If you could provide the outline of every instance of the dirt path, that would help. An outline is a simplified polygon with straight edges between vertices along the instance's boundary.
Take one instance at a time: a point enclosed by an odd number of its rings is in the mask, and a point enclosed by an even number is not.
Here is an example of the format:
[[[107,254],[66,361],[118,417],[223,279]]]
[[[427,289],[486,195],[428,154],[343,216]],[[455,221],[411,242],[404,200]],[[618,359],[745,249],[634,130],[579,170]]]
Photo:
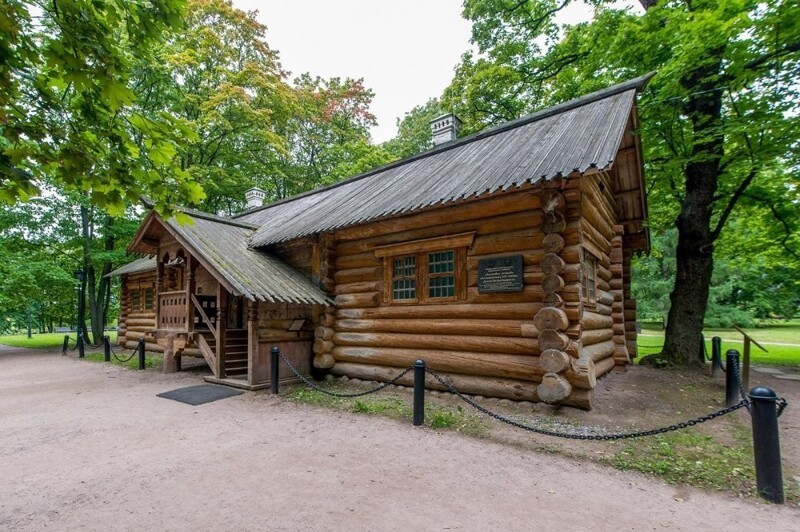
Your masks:
[[[154,371],[138,372],[43,353],[0,347],[0,530],[78,529],[101,530],[319,530],[336,529],[359,530],[526,530],[573,529],[624,530],[714,530],[767,528],[773,531],[796,530],[800,511],[683,488],[679,489],[639,475],[576,461],[382,419],[306,407],[267,395],[251,393],[196,407],[155,397],[157,393],[199,382],[193,374],[162,375]]]

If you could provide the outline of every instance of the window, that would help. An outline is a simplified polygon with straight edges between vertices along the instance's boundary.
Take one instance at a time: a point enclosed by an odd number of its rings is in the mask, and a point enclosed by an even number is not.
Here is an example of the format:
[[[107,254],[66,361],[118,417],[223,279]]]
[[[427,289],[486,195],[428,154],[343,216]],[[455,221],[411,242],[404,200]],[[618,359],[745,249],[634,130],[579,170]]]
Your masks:
[[[591,303],[596,303],[596,271],[597,259],[592,255],[587,252],[584,252],[584,271],[582,287],[582,296],[585,301]]]
[[[392,300],[416,300],[417,274],[416,268],[417,260],[417,256],[406,256],[393,259],[392,288]]]
[[[152,287],[145,288],[141,287],[135,287],[130,290],[130,312],[139,312],[152,311],[154,308],[153,291]]]
[[[385,283],[384,288],[384,302],[399,304],[451,302],[466,298],[466,249],[473,243],[474,232],[376,247],[375,256],[384,258]]]
[[[437,252],[428,254],[428,298],[453,298],[455,295],[455,250],[449,250],[447,251]]]

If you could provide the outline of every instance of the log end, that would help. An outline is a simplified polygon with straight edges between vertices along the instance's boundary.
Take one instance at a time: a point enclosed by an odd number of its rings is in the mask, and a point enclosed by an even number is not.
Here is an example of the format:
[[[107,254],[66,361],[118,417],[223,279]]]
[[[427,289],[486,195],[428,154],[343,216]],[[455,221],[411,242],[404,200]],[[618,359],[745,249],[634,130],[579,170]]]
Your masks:
[[[316,368],[323,369],[329,369],[333,367],[336,361],[332,355],[328,353],[325,353],[314,356],[313,363]]]
[[[554,403],[568,397],[572,391],[572,386],[566,379],[552,372],[544,374],[542,381],[537,388],[537,394],[542,401],[548,403]]]

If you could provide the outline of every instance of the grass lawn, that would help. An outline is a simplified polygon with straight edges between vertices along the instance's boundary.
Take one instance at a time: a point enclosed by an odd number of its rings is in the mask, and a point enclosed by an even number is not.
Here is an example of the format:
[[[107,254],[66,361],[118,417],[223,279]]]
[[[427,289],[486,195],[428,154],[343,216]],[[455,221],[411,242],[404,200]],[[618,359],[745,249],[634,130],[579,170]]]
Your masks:
[[[60,347],[63,345],[64,337],[68,334],[70,337],[70,347],[74,346],[76,341],[76,332],[69,333],[56,333],[34,334],[29,339],[26,334],[20,335],[0,335],[0,344],[16,347],[39,349],[44,349]],[[105,334],[109,336],[112,343],[117,340],[117,331],[107,331]]]
[[[791,323],[745,331],[757,341],[762,342],[768,352],[761,351],[756,345],[751,345],[751,359],[753,363],[800,366],[800,321],[794,319]],[[729,349],[735,349],[743,353],[743,342],[741,334],[733,329],[706,329],[704,332],[708,351],[710,357],[711,345],[711,337],[716,336],[723,338],[722,347],[723,355]],[[663,344],[664,330],[644,329],[638,339],[638,343],[641,356],[659,352]],[[793,345],[777,345],[779,344],[795,344]]]

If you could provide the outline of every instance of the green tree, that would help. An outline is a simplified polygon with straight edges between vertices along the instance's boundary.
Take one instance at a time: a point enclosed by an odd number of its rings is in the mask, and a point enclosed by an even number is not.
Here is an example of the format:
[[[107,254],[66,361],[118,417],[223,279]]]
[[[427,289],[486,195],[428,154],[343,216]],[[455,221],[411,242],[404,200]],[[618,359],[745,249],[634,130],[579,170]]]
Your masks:
[[[231,213],[243,207],[245,191],[255,185],[264,185],[272,174],[280,174],[282,161],[287,154],[287,140],[280,131],[298,108],[295,93],[287,83],[277,55],[266,42],[266,27],[257,21],[255,12],[247,12],[234,8],[230,0],[189,0],[184,29],[176,32],[153,54],[143,58],[137,77],[143,111],[150,118],[157,118],[164,110],[185,121],[194,134],[192,140],[181,145],[175,152],[181,168],[205,188],[206,198],[196,206],[207,211]]]
[[[383,148],[399,158],[408,157],[429,149],[433,146],[430,122],[445,113],[444,108],[437,98],[431,98],[425,104],[414,107],[411,111],[407,112],[402,119],[397,118],[397,125],[398,131],[396,136],[383,144]]]
[[[672,289],[665,346],[661,356],[683,364],[696,364],[714,266],[714,249],[737,205],[752,191],[768,183],[783,160],[790,160],[800,138],[796,117],[799,87],[796,82],[800,47],[800,11],[796,0],[783,0],[767,3],[745,0],[643,1],[644,13],[617,9],[602,1],[592,2],[598,7],[591,22],[560,28],[553,16],[571,0],[466,0],[464,13],[473,23],[473,42],[480,48],[478,60],[467,54],[443,99],[466,108],[461,114],[471,131],[606,85],[652,71],[657,71],[641,100],[642,128],[648,177],[655,185],[652,198],[666,199],[670,207],[658,206],[665,218],[671,217],[677,230],[675,283]],[[789,211],[792,206],[777,187],[778,194],[767,201]]]
[[[137,94],[132,80],[133,59],[148,56],[154,44],[160,41],[168,31],[180,26],[185,0],[4,0],[0,12],[0,188],[0,201],[11,203],[36,195],[42,182],[88,192],[93,202],[119,214],[123,212],[126,202],[137,202],[142,194],[149,194],[162,212],[168,212],[170,205],[202,200],[202,190],[178,164],[174,156],[177,147],[192,135],[182,122],[165,113],[146,119],[136,111]]]

